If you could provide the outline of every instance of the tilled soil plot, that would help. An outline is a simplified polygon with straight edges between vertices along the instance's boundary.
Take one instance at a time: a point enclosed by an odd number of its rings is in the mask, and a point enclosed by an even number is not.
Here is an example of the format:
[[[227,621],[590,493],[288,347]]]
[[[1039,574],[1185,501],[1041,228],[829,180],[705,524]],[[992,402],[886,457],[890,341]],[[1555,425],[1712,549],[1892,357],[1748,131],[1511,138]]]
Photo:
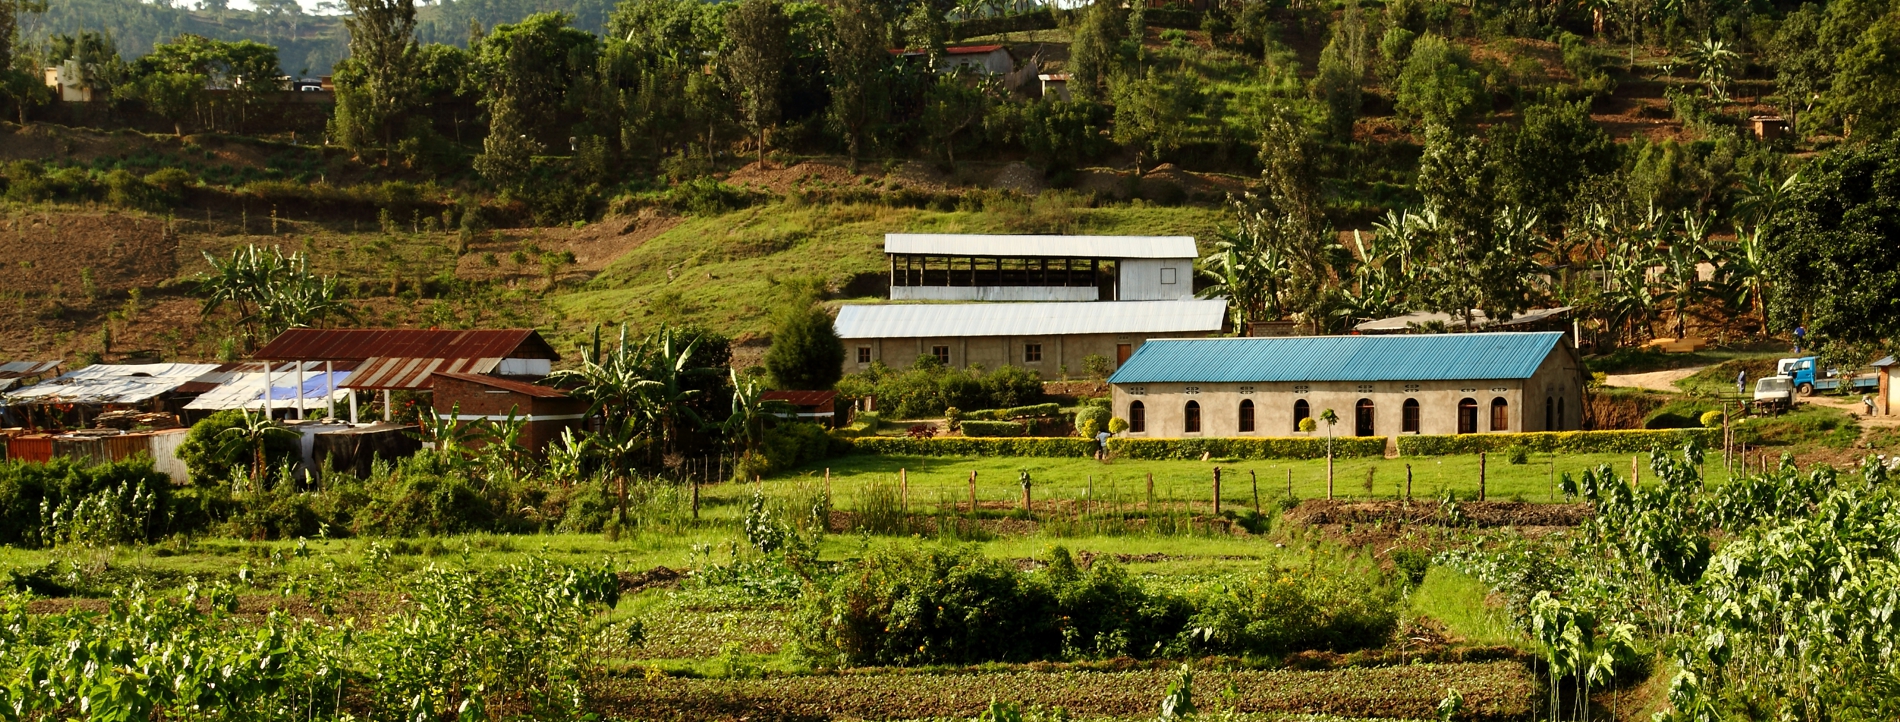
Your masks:
[[[1306,500],[1286,513],[1287,518],[1309,525],[1364,524],[1370,523],[1442,525],[1451,523],[1451,517],[1437,500],[1389,501]],[[1552,527],[1575,526],[1592,515],[1588,504],[1540,504],[1523,502],[1461,501],[1456,504],[1457,513],[1466,525],[1482,527]]]
[[[647,719],[872,720],[976,716],[994,699],[1028,705],[1060,706],[1077,716],[1151,717],[1176,672],[1164,668],[1122,672],[1071,671],[1055,672],[1015,671],[991,673],[909,673],[893,670],[865,670],[838,674],[744,680],[671,678],[618,681],[595,691],[605,716],[623,715]],[[1425,664],[1312,672],[1288,670],[1196,673],[1195,686],[1210,707],[1230,682],[1238,695],[1232,702],[1237,711],[1328,714],[1355,717],[1435,719],[1437,705],[1451,686],[1460,690],[1466,704],[1460,719],[1483,720],[1521,719],[1531,714],[1537,686],[1523,665],[1513,662]]]

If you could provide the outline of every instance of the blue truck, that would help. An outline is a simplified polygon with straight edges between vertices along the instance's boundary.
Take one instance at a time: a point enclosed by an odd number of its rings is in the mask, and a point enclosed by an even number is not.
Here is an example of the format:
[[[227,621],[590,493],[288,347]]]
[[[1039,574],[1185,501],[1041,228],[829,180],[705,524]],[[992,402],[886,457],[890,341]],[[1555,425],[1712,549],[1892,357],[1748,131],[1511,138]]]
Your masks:
[[[1869,393],[1878,389],[1879,383],[1877,374],[1864,374],[1843,376],[1838,369],[1819,369],[1817,356],[1780,359],[1777,363],[1777,375],[1788,377],[1796,390],[1803,396],[1811,396],[1818,392],[1841,390],[1845,385],[1845,391],[1852,393]],[[1817,376],[1817,369],[1822,372]]]

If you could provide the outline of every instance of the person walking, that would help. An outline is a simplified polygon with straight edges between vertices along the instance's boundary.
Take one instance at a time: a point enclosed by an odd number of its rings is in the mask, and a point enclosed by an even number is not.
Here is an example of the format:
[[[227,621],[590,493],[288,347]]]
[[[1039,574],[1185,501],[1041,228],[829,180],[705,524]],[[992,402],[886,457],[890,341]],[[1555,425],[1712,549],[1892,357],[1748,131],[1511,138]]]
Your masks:
[[[1873,397],[1867,394],[1863,394],[1861,401],[1866,410],[1866,416],[1870,417],[1875,415],[1876,411],[1876,404]]]
[[[1736,380],[1738,395],[1746,394],[1747,371],[1744,369],[1739,371]]]
[[[1804,325],[1798,325],[1793,332],[1794,342],[1794,350],[1797,354],[1801,352],[1806,334],[1806,330]]]

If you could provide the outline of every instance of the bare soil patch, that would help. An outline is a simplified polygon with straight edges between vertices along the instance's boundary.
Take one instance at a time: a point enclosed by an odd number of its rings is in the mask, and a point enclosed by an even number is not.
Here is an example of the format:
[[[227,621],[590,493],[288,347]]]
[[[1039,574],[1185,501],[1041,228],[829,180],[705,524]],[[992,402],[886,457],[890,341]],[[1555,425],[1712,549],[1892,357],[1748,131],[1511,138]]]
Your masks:
[[[476,240],[456,262],[456,274],[459,278],[508,281],[518,283],[546,282],[547,277],[534,252],[551,253],[572,252],[576,263],[559,268],[556,277],[559,282],[591,279],[621,256],[678,225],[683,219],[663,211],[647,208],[632,216],[614,216],[578,227],[565,226],[500,230]],[[528,264],[516,264],[509,256],[518,250],[528,253]]]
[[[728,184],[756,189],[782,195],[800,190],[828,187],[856,187],[862,184],[861,177],[850,172],[844,160],[807,160],[788,167],[780,167],[775,164],[752,163],[731,172],[723,180]]]

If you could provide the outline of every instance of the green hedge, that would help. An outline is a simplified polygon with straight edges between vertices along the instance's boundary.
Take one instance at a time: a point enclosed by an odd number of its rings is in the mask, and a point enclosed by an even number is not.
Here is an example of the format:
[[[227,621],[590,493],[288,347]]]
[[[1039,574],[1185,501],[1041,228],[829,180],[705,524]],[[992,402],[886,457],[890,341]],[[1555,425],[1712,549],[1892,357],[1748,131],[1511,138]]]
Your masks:
[[[848,440],[854,453],[889,455],[934,456],[1043,457],[1092,457],[1097,447],[1092,440],[1072,437],[966,437],[921,438],[865,437]],[[1110,451],[1123,458],[1150,460],[1195,460],[1205,455],[1216,458],[1269,459],[1298,459],[1325,458],[1326,439],[1295,438],[1109,439]],[[1334,438],[1334,450],[1337,457],[1383,456],[1384,437],[1360,438]],[[965,434],[969,434],[969,422],[965,422]]]
[[[1205,455],[1211,458],[1269,459],[1303,459],[1324,458],[1327,454],[1327,439],[1323,437],[1269,437],[1253,438],[1110,439],[1109,446],[1111,453],[1122,458],[1150,460],[1179,460],[1198,459]],[[1385,448],[1385,437],[1336,437],[1331,441],[1334,457],[1360,457],[1383,456]]]
[[[884,455],[929,456],[1030,457],[1093,457],[1096,447],[1092,440],[1066,437],[942,438],[862,437],[848,440],[853,453]]]
[[[1704,448],[1711,448],[1720,441],[1720,431],[1716,429],[1664,429],[1660,430],[1621,430],[1405,436],[1398,437],[1398,446],[1402,456],[1429,456],[1501,451],[1513,447],[1522,447],[1531,452],[1544,453],[1645,453],[1656,447],[1678,448],[1692,438],[1699,440]]]
[[[967,437],[1021,437],[1027,434],[1027,426],[1021,422],[1005,421],[967,420],[960,423],[960,432]]]
[[[965,413],[964,418],[969,419],[1000,421],[1023,418],[1053,416],[1060,414],[1060,405],[1053,403],[1047,403],[1034,405],[1001,409],[979,410]]]

